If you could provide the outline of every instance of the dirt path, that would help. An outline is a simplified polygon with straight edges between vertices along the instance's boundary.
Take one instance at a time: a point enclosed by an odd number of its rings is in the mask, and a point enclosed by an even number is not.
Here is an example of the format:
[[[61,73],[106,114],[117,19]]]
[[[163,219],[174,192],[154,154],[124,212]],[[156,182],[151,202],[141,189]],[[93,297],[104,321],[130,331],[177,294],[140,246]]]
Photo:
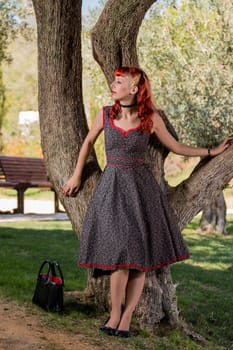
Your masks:
[[[0,299],[0,350],[75,350],[99,350],[103,349],[97,346],[88,344],[88,340],[85,336],[66,332],[47,327],[38,316],[32,314],[25,308],[8,301]]]

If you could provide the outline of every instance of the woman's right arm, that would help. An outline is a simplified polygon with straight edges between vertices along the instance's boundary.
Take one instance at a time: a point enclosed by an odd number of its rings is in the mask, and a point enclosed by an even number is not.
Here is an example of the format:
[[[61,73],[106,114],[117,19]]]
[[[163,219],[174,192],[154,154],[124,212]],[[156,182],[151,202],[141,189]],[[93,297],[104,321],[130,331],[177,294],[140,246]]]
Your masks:
[[[75,169],[73,174],[69,179],[62,187],[62,191],[63,195],[67,196],[71,196],[75,194],[79,189],[81,184],[81,180],[83,169],[85,165],[87,159],[93,147],[96,140],[103,129],[102,110],[100,110],[97,114],[95,120],[84,141],[79,154]]]

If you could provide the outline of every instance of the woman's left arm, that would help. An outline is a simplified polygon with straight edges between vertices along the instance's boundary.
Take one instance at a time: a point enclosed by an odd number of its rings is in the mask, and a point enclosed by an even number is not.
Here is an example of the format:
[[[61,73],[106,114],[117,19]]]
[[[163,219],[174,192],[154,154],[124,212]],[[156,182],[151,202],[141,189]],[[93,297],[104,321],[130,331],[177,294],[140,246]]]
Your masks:
[[[210,156],[215,156],[222,153],[226,149],[232,144],[233,140],[233,134],[225,139],[216,147],[211,149],[199,147],[194,147],[179,143],[168,131],[165,124],[163,120],[159,114],[154,114],[152,118],[153,125],[152,128],[152,133],[155,133],[159,140],[171,151],[176,154],[186,156],[190,156],[192,157],[197,156],[201,157]]]

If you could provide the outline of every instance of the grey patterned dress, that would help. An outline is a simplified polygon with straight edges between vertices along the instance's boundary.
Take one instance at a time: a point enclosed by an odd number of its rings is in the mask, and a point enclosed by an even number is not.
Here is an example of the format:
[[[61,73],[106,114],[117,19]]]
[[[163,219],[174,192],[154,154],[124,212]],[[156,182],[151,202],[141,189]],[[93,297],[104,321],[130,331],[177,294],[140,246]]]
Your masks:
[[[91,201],[84,221],[80,251],[79,266],[93,268],[104,273],[117,269],[135,269],[141,271],[148,271],[188,258],[190,254],[186,247],[174,216],[169,207],[166,199],[150,170],[144,163],[145,154],[150,134],[143,134],[139,127],[125,131],[115,125],[110,116],[110,107],[104,107],[103,112],[103,118],[105,138],[105,146],[107,162]]]

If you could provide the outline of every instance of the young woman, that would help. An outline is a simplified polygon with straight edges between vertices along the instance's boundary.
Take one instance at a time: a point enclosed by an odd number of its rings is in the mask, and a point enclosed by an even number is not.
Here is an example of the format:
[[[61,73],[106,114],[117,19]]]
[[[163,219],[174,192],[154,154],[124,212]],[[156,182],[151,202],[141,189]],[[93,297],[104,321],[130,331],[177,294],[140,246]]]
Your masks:
[[[221,153],[230,146],[232,137],[225,139],[218,147],[211,149],[191,147],[176,141],[167,130],[163,121],[152,102],[152,94],[148,77],[139,67],[121,67],[115,70],[115,79],[111,85],[112,96],[114,104],[99,111],[93,124],[83,143],[73,175],[63,186],[63,194],[70,197],[79,190],[81,182],[82,172],[89,154],[99,134],[104,130],[105,136],[106,165],[92,199],[84,221],[80,252],[79,266],[93,268],[97,275],[103,273],[110,273],[111,312],[109,320],[100,329],[110,335],[116,335],[126,337],[130,336],[130,328],[131,318],[143,290],[146,272],[189,257],[189,253],[184,242],[175,218],[167,203],[166,199],[152,174],[144,162],[145,154],[150,134],[154,133],[167,148],[177,154],[188,156],[214,156]]]

